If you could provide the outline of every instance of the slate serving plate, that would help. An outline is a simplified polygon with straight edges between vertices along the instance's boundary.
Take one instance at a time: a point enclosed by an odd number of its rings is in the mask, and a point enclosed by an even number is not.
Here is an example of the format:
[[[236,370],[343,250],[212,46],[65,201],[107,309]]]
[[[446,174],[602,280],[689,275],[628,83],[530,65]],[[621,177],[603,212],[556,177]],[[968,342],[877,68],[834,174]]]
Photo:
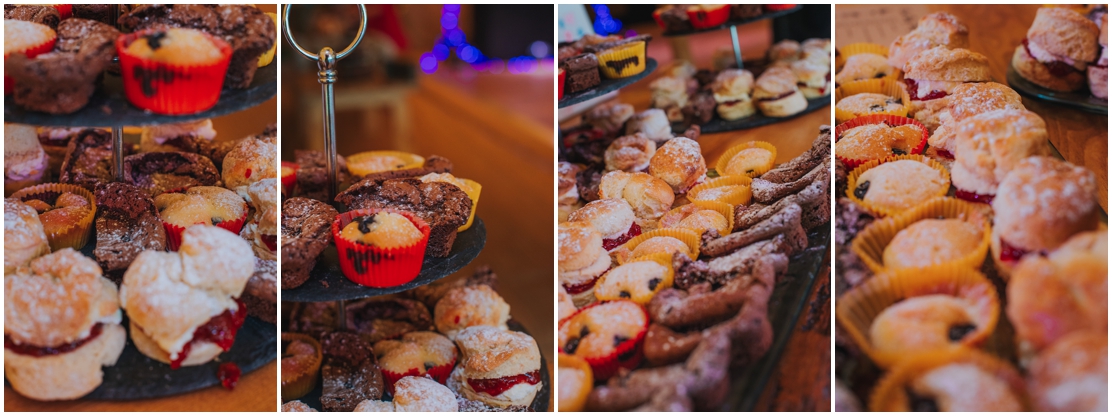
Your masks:
[[[1079,91],[1069,92],[1060,92],[1047,89],[1037,85],[1025,79],[1017,73],[1010,64],[1007,73],[1007,83],[1020,94],[1027,97],[1046,101],[1101,115],[1108,116],[1108,100],[1092,96],[1088,88]]]
[[[754,115],[736,120],[728,121],[721,118],[716,114],[709,122],[700,125],[702,134],[716,133],[753,128],[785,121],[822,109],[830,105],[831,101],[831,95],[808,100],[808,106],[801,112],[785,117],[771,117],[763,115],[758,111]],[[682,123],[673,123],[672,128],[673,132],[677,134],[681,134],[686,130],[686,126]]]
[[[606,78],[602,78],[600,84],[593,88],[572,94],[565,94],[563,99],[558,100],[559,109],[593,99],[628,86],[644,78],[654,71],[657,67],[657,63],[655,59],[651,58],[646,58],[646,66],[645,70],[638,74],[629,77],[613,79]]]

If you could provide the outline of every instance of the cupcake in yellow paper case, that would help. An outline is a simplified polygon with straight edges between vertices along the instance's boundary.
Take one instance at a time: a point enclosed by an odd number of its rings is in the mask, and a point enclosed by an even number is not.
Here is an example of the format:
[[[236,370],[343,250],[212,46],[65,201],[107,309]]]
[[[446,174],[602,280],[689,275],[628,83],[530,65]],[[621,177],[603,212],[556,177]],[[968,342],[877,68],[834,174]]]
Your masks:
[[[642,41],[637,41],[624,44],[608,49],[597,54],[599,61],[599,67],[602,74],[608,78],[623,78],[639,74],[645,70],[646,64],[646,42]]]
[[[347,157],[348,170],[354,175],[359,176],[363,176],[375,173],[419,167],[423,165],[426,160],[421,156],[405,152],[395,151],[368,151],[351,155]]]
[[[471,200],[471,210],[467,222],[462,226],[458,228],[459,233],[469,229],[473,222],[478,202],[482,187],[479,183],[469,179],[458,178],[449,173],[430,173],[420,178],[424,183],[433,182],[442,182],[451,184],[457,186],[466,193]]]

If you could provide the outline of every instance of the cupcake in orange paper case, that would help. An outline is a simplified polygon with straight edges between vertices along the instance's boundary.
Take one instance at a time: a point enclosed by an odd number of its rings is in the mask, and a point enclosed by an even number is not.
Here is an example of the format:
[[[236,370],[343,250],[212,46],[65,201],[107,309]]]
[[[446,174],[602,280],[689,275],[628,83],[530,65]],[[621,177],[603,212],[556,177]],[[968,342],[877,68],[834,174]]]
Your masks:
[[[161,28],[144,30],[120,37],[115,44],[119,56],[125,95],[130,102],[137,107],[157,113],[171,115],[192,114],[212,108],[218,101],[230,60],[232,51],[227,42],[195,29],[177,28]]]

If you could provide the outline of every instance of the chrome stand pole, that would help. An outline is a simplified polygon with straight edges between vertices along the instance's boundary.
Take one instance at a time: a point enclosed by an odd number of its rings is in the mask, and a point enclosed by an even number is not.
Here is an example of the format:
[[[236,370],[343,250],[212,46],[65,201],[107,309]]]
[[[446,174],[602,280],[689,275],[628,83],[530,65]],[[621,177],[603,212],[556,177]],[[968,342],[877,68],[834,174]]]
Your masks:
[[[122,182],[125,180],[123,167],[124,163],[124,153],[123,130],[123,125],[117,125],[111,127],[113,139],[113,161],[114,177],[117,182]]]
[[[731,25],[730,30],[734,55],[738,70],[739,69],[744,69],[742,60],[742,56],[740,46],[736,25]]]

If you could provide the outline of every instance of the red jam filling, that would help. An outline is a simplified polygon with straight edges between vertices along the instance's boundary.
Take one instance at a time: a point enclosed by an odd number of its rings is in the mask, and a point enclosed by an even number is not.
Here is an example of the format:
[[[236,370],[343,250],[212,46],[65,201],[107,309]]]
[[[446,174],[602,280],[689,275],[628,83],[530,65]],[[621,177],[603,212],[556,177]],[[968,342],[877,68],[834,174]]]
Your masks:
[[[937,155],[946,159],[952,160],[954,159],[954,155],[949,151],[944,149],[938,149],[937,151]]]
[[[573,295],[579,294],[587,291],[593,289],[597,281],[601,275],[586,282],[574,285],[564,284],[564,288],[568,294]]]
[[[1019,261],[1024,256],[1030,252],[1023,249],[1012,245],[1002,239],[1000,241],[1000,260],[1013,263]]]
[[[934,90],[923,96],[918,96],[918,85],[916,80],[912,79],[904,79],[911,100],[922,101],[931,100],[945,97],[948,94],[944,91]]]
[[[6,334],[5,339],[5,349],[17,354],[35,357],[51,356],[70,352],[79,348],[100,335],[102,331],[102,324],[99,323],[94,325],[87,337],[70,343],[52,347],[39,347],[28,344],[18,344],[13,341]]]
[[[795,93],[795,91],[790,91],[778,95],[776,96],[764,98],[759,98],[755,100],[761,102],[766,101],[773,101],[781,99],[789,96]]]
[[[171,369],[178,369],[188,356],[192,344],[203,341],[212,342],[226,351],[232,347],[236,334],[244,322],[247,314],[246,307],[239,299],[235,299],[237,306],[236,311],[226,310],[219,315],[215,316],[194,331],[192,340],[184,346],[178,357],[171,362]]]
[[[640,235],[642,231],[638,224],[634,222],[625,234],[613,239],[603,239],[603,248],[608,251],[624,244],[634,237]]]
[[[1048,63],[1040,61],[1040,63],[1043,63],[1051,74],[1056,77],[1065,77],[1075,72],[1081,72],[1072,66],[1061,61],[1056,60]],[[1022,43],[1028,56],[1034,57],[1029,48],[1027,39],[1024,39]]]
[[[262,240],[269,250],[273,252],[277,250],[277,235],[270,235],[264,234],[260,236]]]
[[[492,396],[498,396],[518,384],[525,383],[532,385],[537,385],[540,381],[540,374],[539,369],[529,373],[492,379],[467,379],[468,384],[476,393],[486,393]]]
[[[955,196],[960,199],[972,202],[990,204],[995,196],[993,195],[989,195],[972,192],[959,189],[956,189]]]
[[[233,390],[240,379],[241,371],[239,367],[234,363],[230,362],[227,362],[220,365],[218,369],[217,375],[223,387],[229,390]]]

